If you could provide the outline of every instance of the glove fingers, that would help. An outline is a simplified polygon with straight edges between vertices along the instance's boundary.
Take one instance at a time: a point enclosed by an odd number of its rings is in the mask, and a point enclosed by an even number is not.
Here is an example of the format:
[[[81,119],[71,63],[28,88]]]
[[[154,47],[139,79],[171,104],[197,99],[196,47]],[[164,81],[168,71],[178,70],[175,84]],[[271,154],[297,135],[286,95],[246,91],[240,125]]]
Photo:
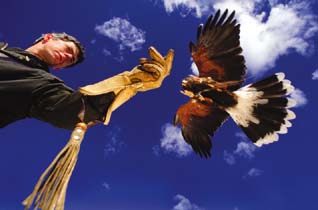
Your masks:
[[[143,70],[151,72],[158,72],[156,71],[160,72],[162,71],[162,67],[159,65],[152,63],[146,63],[142,65]]]
[[[152,61],[148,60],[144,62],[143,63],[141,67],[144,71],[151,73],[155,73],[157,71],[163,71],[164,67],[159,63],[155,61]],[[156,67],[153,67],[154,66]]]
[[[146,58],[140,58],[139,61],[140,64],[142,65],[148,61],[148,59]]]
[[[143,65],[146,64],[150,64],[155,65],[162,69],[163,69],[166,67],[164,66],[160,63],[154,60],[148,60],[148,61],[143,64]]]
[[[170,49],[168,53],[165,58],[166,62],[166,72],[167,70],[166,74],[169,74],[171,70],[174,57],[174,50]]]
[[[159,63],[163,66],[165,66],[165,60],[161,54],[153,47],[150,47],[149,50],[149,55],[151,59]]]
[[[154,74],[158,76],[161,75],[162,68],[158,65],[150,63],[145,63],[142,67],[143,70]]]

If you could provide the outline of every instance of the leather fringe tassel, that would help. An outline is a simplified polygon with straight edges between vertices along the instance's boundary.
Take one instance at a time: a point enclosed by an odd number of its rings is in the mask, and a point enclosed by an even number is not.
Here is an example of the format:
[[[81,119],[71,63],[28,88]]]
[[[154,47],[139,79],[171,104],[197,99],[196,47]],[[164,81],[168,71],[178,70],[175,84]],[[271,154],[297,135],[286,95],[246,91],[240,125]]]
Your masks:
[[[86,123],[78,123],[73,131],[69,141],[62,150],[58,154],[53,161],[40,177],[33,191],[23,202],[26,210],[30,209],[33,204],[35,210],[39,208],[43,210],[64,210],[64,206],[66,193],[68,184],[74,168],[77,161],[78,155],[80,149],[80,145],[84,137],[87,127]]]

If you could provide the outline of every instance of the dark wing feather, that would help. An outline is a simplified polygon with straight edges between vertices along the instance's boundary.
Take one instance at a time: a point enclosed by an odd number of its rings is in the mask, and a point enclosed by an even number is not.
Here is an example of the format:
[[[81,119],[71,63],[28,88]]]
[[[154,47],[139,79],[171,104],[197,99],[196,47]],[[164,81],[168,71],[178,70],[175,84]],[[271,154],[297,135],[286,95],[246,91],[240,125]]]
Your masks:
[[[236,24],[236,20],[234,18],[235,12],[233,11],[227,18],[228,10],[226,10],[222,15],[219,9],[214,17],[210,16],[204,26],[201,24],[198,29],[197,34],[197,46],[190,41],[190,51],[193,59],[198,68],[200,77],[210,77],[218,82],[235,81],[242,81],[231,89],[233,90],[239,88],[243,81],[243,77],[246,73],[245,58],[241,55],[242,51],[240,44],[240,25]]]
[[[210,151],[212,147],[212,143],[210,139],[214,134],[214,133],[229,116],[226,112],[218,108],[212,103],[205,103],[193,100],[190,100],[189,102],[179,107],[176,114],[176,123],[180,123],[181,125],[182,134],[186,142],[191,145],[194,151],[202,157],[208,158],[212,155]]]

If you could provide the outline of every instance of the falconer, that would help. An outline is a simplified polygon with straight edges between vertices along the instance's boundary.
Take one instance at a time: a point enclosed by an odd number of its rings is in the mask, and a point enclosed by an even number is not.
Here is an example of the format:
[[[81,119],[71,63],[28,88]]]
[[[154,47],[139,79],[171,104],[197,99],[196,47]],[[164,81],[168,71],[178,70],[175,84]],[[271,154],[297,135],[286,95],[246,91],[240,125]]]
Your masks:
[[[66,85],[64,81],[50,73],[50,68],[55,69],[60,69],[76,65],[84,60],[84,48],[76,38],[65,33],[49,33],[42,36],[38,39],[28,48],[24,50],[17,48],[10,48],[7,43],[0,43],[0,127],[4,127],[16,121],[27,118],[35,118],[53,125],[60,128],[71,129],[79,122],[94,124],[98,122],[102,122],[108,124],[112,112],[138,92],[158,88],[161,84],[164,78],[170,73],[173,57],[173,52],[171,49],[165,58],[160,55],[153,47],[149,47],[149,52],[150,58],[146,58],[140,59],[140,64],[135,67],[130,71],[126,71],[103,81],[74,90]]]

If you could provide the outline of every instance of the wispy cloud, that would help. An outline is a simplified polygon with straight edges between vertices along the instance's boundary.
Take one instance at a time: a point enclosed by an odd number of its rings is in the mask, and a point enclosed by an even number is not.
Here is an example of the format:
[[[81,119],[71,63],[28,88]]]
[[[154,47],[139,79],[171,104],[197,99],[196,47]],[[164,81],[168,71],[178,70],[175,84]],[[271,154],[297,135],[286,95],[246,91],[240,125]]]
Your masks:
[[[116,127],[114,127],[110,133],[109,131],[106,135],[107,142],[104,147],[104,156],[107,156],[115,153],[120,151],[125,145],[125,143],[124,142],[120,140],[119,136],[120,132],[120,128]]]
[[[158,145],[156,145],[152,147],[153,154],[158,157],[160,156],[160,146]]]
[[[264,172],[261,170],[256,168],[252,168],[248,171],[247,175],[251,177],[259,176]]]
[[[104,183],[103,181],[102,186],[106,191],[109,191],[111,189],[109,184],[105,182]]]
[[[225,149],[224,154],[224,160],[230,165],[234,165],[236,162],[236,160],[233,154],[229,152],[228,153]]]
[[[174,201],[175,200],[178,202],[177,205],[174,206],[172,210],[204,210],[204,209],[191,202],[189,199],[182,195],[178,194],[174,197]]]
[[[97,25],[94,30],[99,34],[103,35],[111,39],[119,44],[119,50],[123,50],[127,48],[131,51],[133,51],[140,50],[145,42],[145,32],[132,24],[126,19],[117,17],[113,17],[113,18],[105,22],[101,25]]]
[[[225,10],[226,8],[236,11],[236,16],[241,25],[241,43],[248,68],[250,73],[254,75],[265,71],[275,66],[276,61],[282,56],[294,51],[302,55],[306,55],[311,53],[314,45],[311,45],[312,39],[318,32],[318,27],[317,18],[310,5],[310,1],[293,0],[289,0],[282,2],[274,0],[217,0],[213,1],[205,0],[163,0],[164,5],[167,12],[179,11],[183,9],[194,11],[195,16],[199,18],[206,15],[210,15],[211,8]]]
[[[250,159],[254,158],[254,151],[255,151],[257,147],[253,144],[249,142],[244,142],[242,141],[237,144],[237,147],[233,153],[234,154],[239,155],[237,156],[241,156],[245,158]]]
[[[178,11],[180,15],[184,17],[191,13],[195,15],[195,16],[199,18],[200,17],[207,12],[211,7],[210,2],[206,0],[163,0],[163,2],[166,12],[170,13],[176,10]]]
[[[244,141],[249,141],[249,140],[246,135],[242,132],[237,132],[236,131],[235,136]]]
[[[160,140],[160,147],[164,152],[177,154],[175,155],[178,157],[184,157],[189,155],[193,152],[191,146],[186,143],[183,139],[180,128],[176,127],[169,123],[168,123],[162,126],[162,137]],[[155,146],[155,148],[153,148],[153,151],[156,155],[159,152],[158,147]]]
[[[258,148],[247,139],[246,135],[242,132],[239,132],[234,135],[237,137],[242,140],[237,144],[237,145],[235,150],[233,152],[229,152],[225,150],[223,156],[224,154],[224,160],[230,165],[234,165],[236,162],[236,158],[238,157],[242,157],[248,159],[252,159],[256,156],[254,154],[255,152]]]
[[[314,80],[318,80],[318,69],[316,70],[312,73],[312,79]]]
[[[300,91],[302,90],[296,88],[291,94],[290,97],[296,101],[296,106],[294,107],[299,107],[304,106],[306,105],[308,101],[303,91]]]
[[[103,50],[103,54],[106,56],[111,56],[112,55],[111,51],[108,50],[104,48]]]
[[[254,154],[257,148],[254,144],[251,143],[251,142],[243,132],[239,132],[235,133],[235,136],[242,140],[242,141],[238,143],[236,148],[233,152],[233,154],[249,159],[250,159],[254,158]]]

